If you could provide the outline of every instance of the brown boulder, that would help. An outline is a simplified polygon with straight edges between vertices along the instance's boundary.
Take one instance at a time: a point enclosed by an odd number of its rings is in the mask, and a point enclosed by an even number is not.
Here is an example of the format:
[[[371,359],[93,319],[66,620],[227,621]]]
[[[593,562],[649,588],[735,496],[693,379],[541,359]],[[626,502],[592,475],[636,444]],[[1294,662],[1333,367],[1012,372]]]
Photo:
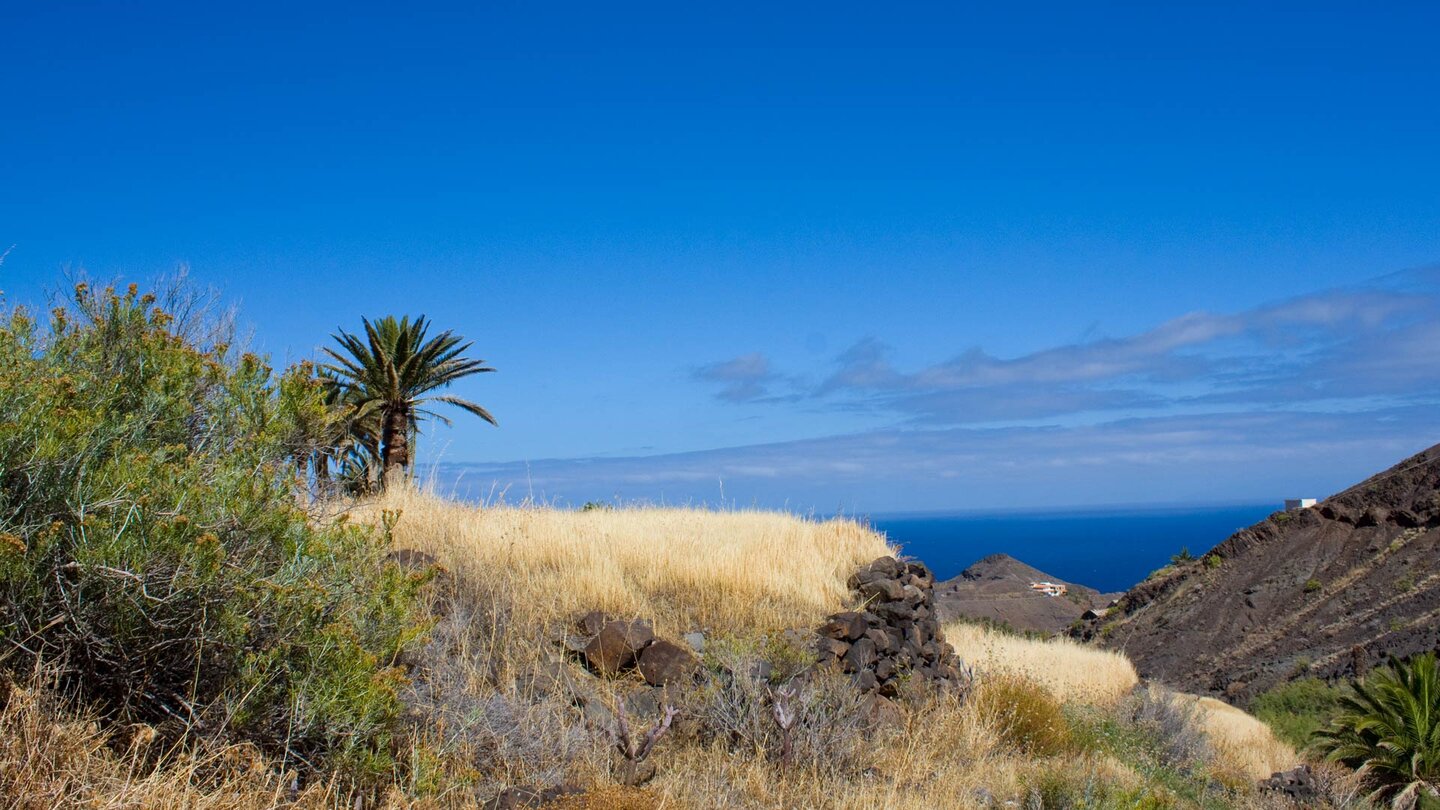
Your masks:
[[[904,581],[913,586],[923,591],[928,591],[933,588],[935,581],[933,573],[923,563],[913,562],[906,565]]]
[[[868,599],[875,599],[886,602],[903,600],[907,596],[904,585],[895,579],[883,578],[877,578],[859,586],[858,590],[861,595]]]
[[[875,694],[866,698],[861,708],[862,717],[867,728],[874,730],[894,730],[903,729],[905,722],[904,714],[899,705],[893,701],[881,695]]]
[[[822,637],[817,642],[817,651],[820,655],[822,659],[837,658],[845,655],[851,645],[847,642],[836,639]]]
[[[869,571],[889,578],[893,578],[899,575],[902,565],[893,557],[887,556],[876,559],[869,566]]]
[[[893,622],[912,621],[916,618],[916,608],[901,602],[887,602],[873,607],[873,612],[882,618]]]
[[[604,625],[600,632],[586,646],[584,654],[589,665],[598,673],[609,676],[616,675],[633,664],[637,653],[653,640],[653,632],[648,622],[635,620],[631,621],[612,621]]]
[[[698,666],[698,660],[690,651],[669,641],[658,640],[645,647],[638,656],[638,668],[645,681],[653,686],[662,686],[683,681],[693,675]]]
[[[889,633],[884,630],[877,628],[866,630],[865,637],[874,643],[877,652],[884,653],[891,652],[898,648],[898,641]]]
[[[854,612],[845,612],[832,615],[819,630],[820,635],[830,638],[851,641],[859,638],[866,633],[867,625],[862,614]]]
[[[606,614],[600,611],[590,611],[579,619],[576,626],[578,631],[587,638],[596,636],[610,620]]]
[[[849,672],[857,672],[871,667],[877,659],[875,642],[868,638],[861,638],[852,644],[844,657],[844,671]]]
[[[879,682],[877,677],[874,672],[867,670],[862,670],[852,675],[851,680],[854,687],[861,692],[870,692],[878,688]]]

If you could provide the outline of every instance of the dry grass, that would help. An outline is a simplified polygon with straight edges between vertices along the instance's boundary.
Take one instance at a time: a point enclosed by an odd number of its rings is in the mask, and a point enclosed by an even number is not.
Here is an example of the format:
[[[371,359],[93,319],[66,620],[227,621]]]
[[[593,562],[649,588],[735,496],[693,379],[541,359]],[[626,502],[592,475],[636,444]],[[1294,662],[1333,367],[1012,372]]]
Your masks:
[[[1242,710],[1213,698],[1185,696],[1196,701],[1201,724],[1215,749],[1216,754],[1226,768],[1251,780],[1266,778],[1275,772],[1292,768],[1302,760],[1293,748],[1276,737],[1268,725]]]
[[[292,794],[290,776],[274,772],[252,746],[223,747],[207,755],[187,753],[164,757],[147,734],[107,734],[93,721],[58,708],[45,691],[11,687],[0,717],[0,807],[21,810],[48,810],[55,808],[186,810],[259,810],[284,806],[304,810],[344,805],[346,797],[332,787],[320,784]],[[155,768],[150,760],[160,754],[162,767]]]
[[[601,725],[564,695],[522,687],[526,674],[563,656],[553,629],[591,608],[652,619],[663,636],[700,627],[749,639],[813,625],[847,601],[846,578],[858,565],[894,551],[881,536],[848,521],[808,521],[782,514],[681,509],[621,509],[577,513],[538,508],[474,508],[407,491],[356,508],[356,518],[377,521],[384,509],[404,512],[395,528],[396,546],[432,553],[448,571],[431,643],[419,656],[412,689],[410,743],[428,761],[405,777],[378,806],[410,810],[473,809],[507,785],[581,784],[591,791],[555,805],[564,808],[826,808],[860,810],[1042,806],[1095,794],[1086,806],[1185,806],[1110,752],[1057,733],[1054,746],[1017,738],[1012,712],[974,696],[932,695],[903,708],[900,728],[851,732],[844,741],[815,734],[815,753],[784,769],[764,744],[737,745],[722,736],[672,733],[654,753],[660,776],[642,790],[607,785],[612,743]],[[158,771],[109,741],[97,725],[47,709],[33,693],[19,692],[0,715],[0,808],[74,807],[248,810],[353,806],[339,791],[321,784],[289,796],[290,776],[273,772],[252,750],[229,748],[208,756],[179,755]],[[946,635],[969,664],[1056,702],[1087,704],[1085,711],[1118,718],[1117,702],[1137,681],[1124,657],[1069,642],[1030,641],[954,624]],[[1240,772],[1266,775],[1293,760],[1253,718],[1203,705],[1218,748]],[[607,702],[640,684],[596,680],[567,665]],[[763,721],[771,709],[761,683],[747,708]],[[1233,806],[1261,806],[1248,797]]]
[[[946,638],[965,662],[981,673],[1005,673],[1023,677],[1043,686],[1062,702],[1112,707],[1137,685],[1138,677],[1132,664],[1123,654],[1086,645],[1064,638],[1041,641],[998,632],[979,625],[960,622],[947,625],[944,629]]]
[[[515,610],[543,623],[568,619],[588,610],[651,618],[660,632],[673,634],[703,627],[738,627],[752,633],[813,625],[821,615],[839,609],[847,595],[846,580],[858,565],[895,552],[880,535],[849,520],[812,521],[781,513],[753,511],[710,511],[682,508],[618,508],[580,512],[530,507],[475,508],[410,489],[387,495],[362,509],[362,514],[398,509],[402,515],[395,529],[396,546],[431,553],[463,582],[483,585],[500,579]]]

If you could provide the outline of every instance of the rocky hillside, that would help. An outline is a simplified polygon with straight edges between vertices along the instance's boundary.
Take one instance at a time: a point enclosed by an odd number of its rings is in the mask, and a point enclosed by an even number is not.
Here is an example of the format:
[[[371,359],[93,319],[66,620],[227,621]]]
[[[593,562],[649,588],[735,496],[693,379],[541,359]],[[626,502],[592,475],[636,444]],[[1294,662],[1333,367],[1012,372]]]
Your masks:
[[[995,554],[979,560],[957,576],[936,585],[935,594],[937,607],[941,621],[976,620],[996,622],[1017,630],[1053,634],[1066,630],[1088,610],[1103,608],[1119,594],[1102,594],[1090,588],[1058,579],[1005,554]],[[1031,584],[1044,581],[1067,585],[1067,594],[1060,596],[1048,596],[1033,589]]]
[[[1355,674],[1386,659],[1440,647],[1440,449],[1438,445],[1308,509],[1273,514],[1265,521],[1238,532],[1200,560],[1161,571],[1128,592],[1114,610],[1083,632],[1127,653],[1144,677],[1160,680],[1188,691],[1213,693],[1241,703],[1279,682],[1305,675],[1331,678]]]

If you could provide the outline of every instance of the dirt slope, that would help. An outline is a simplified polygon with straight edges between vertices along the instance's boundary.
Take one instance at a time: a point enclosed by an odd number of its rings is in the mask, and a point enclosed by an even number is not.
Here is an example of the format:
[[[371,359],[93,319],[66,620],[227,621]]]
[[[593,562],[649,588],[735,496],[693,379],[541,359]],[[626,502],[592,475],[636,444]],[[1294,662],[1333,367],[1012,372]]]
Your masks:
[[[1328,678],[1352,675],[1386,659],[1440,647],[1440,446],[1436,446],[1309,509],[1277,514],[1235,534],[1202,559],[1153,578],[1131,589],[1105,618],[1081,633],[1127,652],[1143,675],[1191,692],[1219,694],[1241,703],[1278,682],[1307,674]]]
[[[981,559],[957,576],[936,585],[935,592],[938,611],[942,621],[967,619],[999,622],[1017,630],[1047,633],[1066,631],[1087,609],[1103,607],[1119,594],[1102,594],[1090,588],[1063,581],[1004,554],[996,554]],[[1040,580],[1068,585],[1068,594],[1051,598],[1032,589],[1031,584]]]

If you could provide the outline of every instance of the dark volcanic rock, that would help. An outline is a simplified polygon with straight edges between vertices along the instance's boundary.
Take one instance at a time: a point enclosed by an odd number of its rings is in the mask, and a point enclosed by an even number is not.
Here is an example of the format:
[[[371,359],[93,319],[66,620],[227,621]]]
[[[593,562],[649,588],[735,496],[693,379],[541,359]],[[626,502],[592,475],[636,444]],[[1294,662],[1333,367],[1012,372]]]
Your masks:
[[[1302,807],[1315,806],[1323,797],[1323,793],[1310,765],[1302,764],[1288,771],[1277,772],[1267,779],[1260,781],[1259,788],[1261,792],[1281,794]]]
[[[633,664],[637,653],[653,640],[654,636],[649,623],[641,620],[628,621],[612,621],[606,624],[585,648],[584,655],[591,668],[603,675],[614,676]]]
[[[819,630],[819,634],[828,638],[850,641],[860,638],[867,631],[867,623],[862,614],[855,612],[846,612],[833,615]]]
[[[1440,623],[1430,619],[1440,606],[1440,508],[1440,449],[1438,445],[1309,509],[1279,513],[1230,537],[1202,559],[1133,587],[1113,610],[1081,632],[1111,644],[1123,644],[1143,676],[1162,680],[1187,691],[1223,694],[1242,703],[1283,681],[1303,674],[1329,678],[1353,676],[1376,662],[1440,647]]]
[[[848,672],[856,672],[870,667],[877,661],[876,645],[870,638],[862,638],[852,644],[844,657],[844,669]]]
[[[577,628],[584,636],[592,638],[599,633],[610,620],[606,614],[600,611],[590,611],[580,618],[577,624]]]
[[[949,644],[944,641],[933,612],[933,575],[922,563],[903,563],[886,556],[857,571],[850,579],[855,591],[852,597],[869,608],[864,613],[844,612],[831,615],[817,631],[816,647],[820,665],[836,666],[850,674],[854,687],[888,697],[899,696],[917,681],[943,689],[967,689],[971,679]]]
[[[661,686],[680,682],[692,676],[698,667],[698,659],[688,650],[681,646],[665,640],[658,640],[645,647],[638,655],[638,668],[645,681],[653,686]]]

